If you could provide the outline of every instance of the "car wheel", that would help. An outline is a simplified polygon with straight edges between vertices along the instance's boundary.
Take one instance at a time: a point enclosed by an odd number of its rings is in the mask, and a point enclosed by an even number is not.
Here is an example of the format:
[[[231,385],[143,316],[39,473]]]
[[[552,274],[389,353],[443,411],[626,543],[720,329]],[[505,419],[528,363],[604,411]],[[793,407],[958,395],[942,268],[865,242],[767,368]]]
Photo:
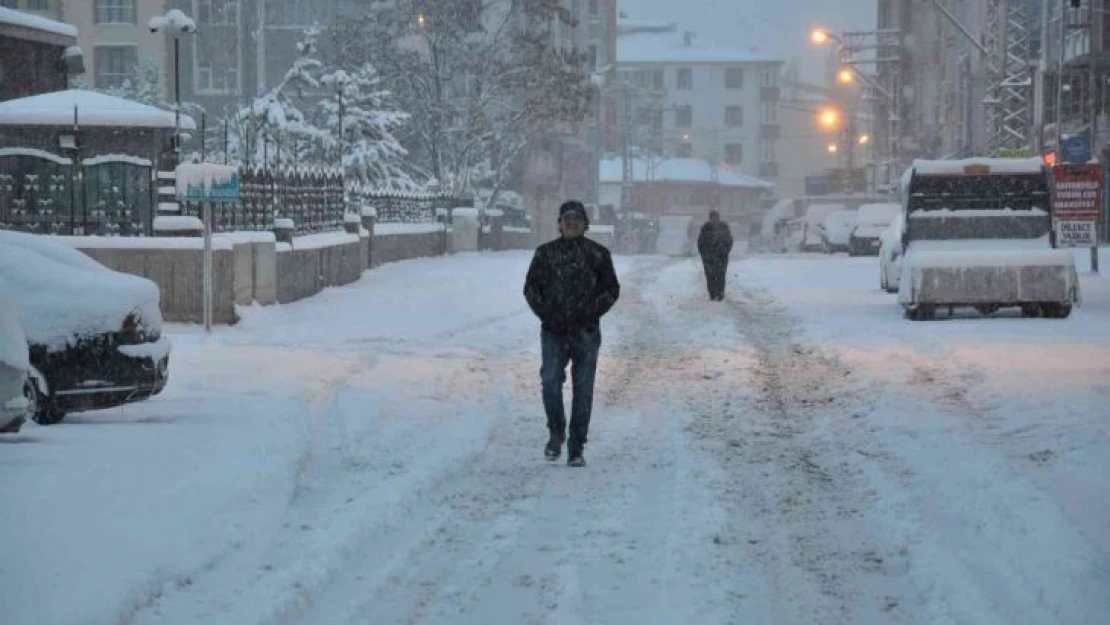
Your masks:
[[[32,415],[32,420],[36,423],[43,426],[56,424],[61,422],[65,418],[66,414],[62,411],[56,408],[50,398],[44,395],[39,388],[37,383],[29,379],[25,388],[25,393],[31,393],[29,398],[34,408]]]
[[[978,312],[983,316],[988,316],[992,315],[1000,309],[1000,306],[996,304],[983,304],[975,307]]]

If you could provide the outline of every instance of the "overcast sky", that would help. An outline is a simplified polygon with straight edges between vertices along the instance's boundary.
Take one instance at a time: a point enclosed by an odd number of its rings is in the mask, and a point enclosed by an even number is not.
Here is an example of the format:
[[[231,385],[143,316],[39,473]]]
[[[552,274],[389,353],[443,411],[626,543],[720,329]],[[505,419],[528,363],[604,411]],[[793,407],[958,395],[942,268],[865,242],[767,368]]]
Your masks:
[[[746,49],[756,45],[761,51],[778,55],[786,61],[796,57],[803,61],[806,80],[818,80],[827,52],[817,52],[807,45],[806,35],[811,28],[820,25],[836,31],[874,29],[876,20],[876,0],[619,0],[620,10],[628,11],[629,17],[639,19],[655,19],[678,22],[680,29],[698,32],[698,42],[704,45],[715,44],[722,47]]]

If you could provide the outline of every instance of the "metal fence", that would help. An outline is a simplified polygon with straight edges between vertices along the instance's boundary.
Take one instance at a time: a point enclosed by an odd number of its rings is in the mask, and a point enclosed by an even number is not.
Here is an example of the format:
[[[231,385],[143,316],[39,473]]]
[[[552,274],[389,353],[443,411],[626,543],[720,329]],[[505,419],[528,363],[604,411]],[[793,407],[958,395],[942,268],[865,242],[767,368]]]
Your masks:
[[[365,188],[359,185],[352,185],[349,189],[349,200],[354,207],[371,207],[375,209],[378,223],[432,223],[443,219],[444,215],[437,210],[472,206],[474,199],[441,194],[385,191]]]
[[[278,170],[245,166],[240,168],[240,202],[215,204],[213,208],[213,230],[218,232],[237,231],[263,231],[272,229],[276,219],[293,219],[297,235],[342,230],[346,203],[344,196],[344,180],[339,170],[309,169],[304,170],[282,169]],[[190,202],[183,207],[183,214],[200,217],[201,206]]]
[[[149,236],[152,231],[154,198],[153,191],[152,164],[149,160],[119,155],[89,158],[76,164],[70,159],[38,150],[19,148],[0,148],[0,228],[43,234],[121,236]]]
[[[71,159],[38,150],[19,148],[0,148],[0,228],[21,230],[34,233],[115,236],[152,236],[158,199],[153,166],[149,160],[121,155],[89,158],[75,164]],[[342,230],[346,211],[361,214],[363,208],[373,208],[380,223],[431,223],[450,220],[448,209],[473,206],[473,199],[442,194],[385,191],[346,184],[339,169],[278,169],[244,166],[240,168],[240,202],[213,204],[213,229],[218,232],[272,230],[276,219],[292,218],[297,235]],[[200,217],[201,207],[193,202],[181,206],[181,215]],[[524,214],[506,210],[507,225],[525,225]]]

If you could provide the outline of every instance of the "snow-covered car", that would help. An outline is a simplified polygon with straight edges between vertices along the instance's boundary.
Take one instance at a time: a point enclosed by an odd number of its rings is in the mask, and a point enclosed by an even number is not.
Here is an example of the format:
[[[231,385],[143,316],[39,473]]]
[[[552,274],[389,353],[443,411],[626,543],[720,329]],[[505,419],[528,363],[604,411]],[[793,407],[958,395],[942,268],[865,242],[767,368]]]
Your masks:
[[[890,293],[898,293],[900,284],[901,265],[903,254],[902,232],[903,228],[903,216],[900,212],[895,215],[890,224],[883,232],[880,237],[880,248],[879,252],[880,268],[880,287]]]
[[[845,210],[831,213],[825,217],[821,225],[821,231],[823,250],[827,253],[848,252],[851,235],[857,223],[857,211]]]
[[[822,232],[822,225],[826,217],[834,212],[846,210],[846,206],[842,204],[813,204],[808,207],[802,220],[802,229],[800,251],[805,252],[813,252],[824,251],[824,240]]]
[[[82,253],[53,238],[0,230],[0,290],[12,294],[20,304],[17,313],[29,347],[30,373],[35,393],[33,420],[44,425],[60,422],[67,413],[112,407],[158,395],[166,385],[171,344],[163,335],[159,288],[150,280],[110,270]]]
[[[901,205],[894,203],[885,203],[883,204],[866,204],[859,207],[857,224],[852,233],[849,243],[849,256],[878,255],[881,243],[880,238],[896,216],[901,213]]]
[[[28,374],[30,369],[27,341],[16,313],[17,304],[11,294],[0,291],[0,434],[17,433],[34,411],[34,392],[30,385]]]

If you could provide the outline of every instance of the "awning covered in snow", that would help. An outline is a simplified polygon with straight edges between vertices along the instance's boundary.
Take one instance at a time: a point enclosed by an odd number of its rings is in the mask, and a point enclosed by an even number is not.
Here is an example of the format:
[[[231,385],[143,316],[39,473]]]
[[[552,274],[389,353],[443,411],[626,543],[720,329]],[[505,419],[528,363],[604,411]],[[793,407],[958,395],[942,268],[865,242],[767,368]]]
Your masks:
[[[0,103],[0,126],[74,126],[76,108],[77,122],[81,127],[103,127],[124,128],[128,127],[173,129],[175,125],[175,113],[138,102],[87,90],[71,89],[27,97]],[[181,114],[181,129],[193,130],[197,127],[191,117]]]

